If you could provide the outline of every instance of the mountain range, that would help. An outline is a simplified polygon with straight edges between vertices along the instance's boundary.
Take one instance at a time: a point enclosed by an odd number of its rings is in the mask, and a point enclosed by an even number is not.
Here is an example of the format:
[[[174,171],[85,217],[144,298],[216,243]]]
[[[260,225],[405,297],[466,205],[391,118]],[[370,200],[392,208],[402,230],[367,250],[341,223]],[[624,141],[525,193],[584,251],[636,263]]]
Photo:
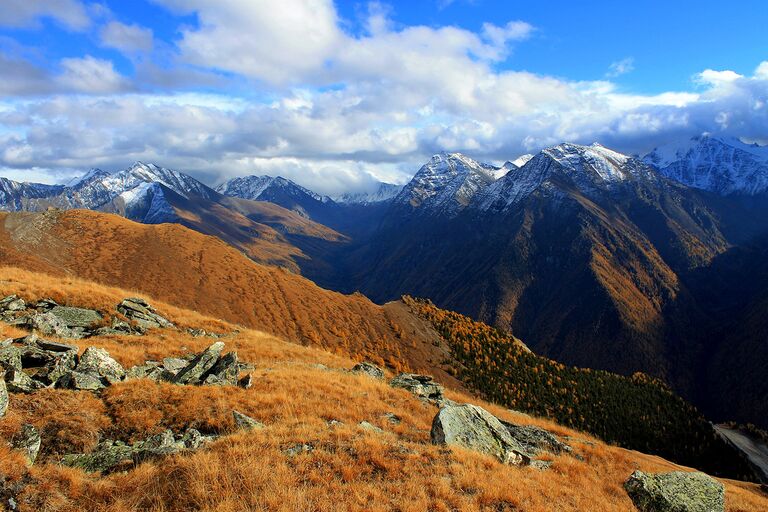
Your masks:
[[[564,143],[495,167],[459,153],[437,153],[402,187],[382,183],[370,194],[340,194],[334,198],[321,196],[284,178],[259,176],[236,178],[213,188],[181,173],[141,162],[115,175],[95,170],[72,184],[51,186],[0,181],[0,207],[12,211],[83,208],[118,214],[145,223],[175,222],[227,242],[257,262],[278,265],[305,276],[324,287],[346,292],[359,291],[381,304],[407,294],[431,299],[435,304],[516,334],[535,352],[569,364],[608,370],[628,375],[640,370],[663,379],[714,419],[731,419],[768,426],[768,380],[761,377],[768,358],[768,348],[758,335],[765,331],[762,305],[768,302],[768,190],[768,149],[706,135],[656,148],[642,158],[622,154],[597,144],[586,146]]]

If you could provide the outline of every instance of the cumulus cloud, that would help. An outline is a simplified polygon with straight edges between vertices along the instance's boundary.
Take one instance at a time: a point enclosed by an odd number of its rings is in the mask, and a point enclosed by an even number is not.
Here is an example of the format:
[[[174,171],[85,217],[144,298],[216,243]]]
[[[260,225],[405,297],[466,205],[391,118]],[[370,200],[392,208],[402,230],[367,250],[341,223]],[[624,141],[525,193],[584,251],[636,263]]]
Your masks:
[[[153,33],[151,29],[145,28],[135,24],[128,25],[116,21],[112,21],[105,25],[100,32],[100,37],[102,45],[119,50],[122,52],[130,54],[138,52],[148,52],[152,50],[153,46]]]
[[[0,10],[0,26],[21,27],[35,26],[41,18],[49,18],[72,30],[83,30],[89,27],[91,22],[85,7],[79,0],[3,0]]]
[[[57,78],[57,82],[66,90],[95,94],[106,94],[121,91],[127,88],[127,84],[123,77],[115,71],[113,63],[107,60],[98,59],[91,56],[86,56],[82,58],[66,58],[61,61],[62,72]]]

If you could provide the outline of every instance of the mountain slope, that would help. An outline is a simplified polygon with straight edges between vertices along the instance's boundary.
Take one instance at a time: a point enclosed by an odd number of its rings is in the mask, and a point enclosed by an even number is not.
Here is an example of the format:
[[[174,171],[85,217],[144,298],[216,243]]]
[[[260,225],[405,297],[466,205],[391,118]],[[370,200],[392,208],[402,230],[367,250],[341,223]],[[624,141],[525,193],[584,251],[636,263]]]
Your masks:
[[[447,505],[460,510],[494,511],[519,509],[534,512],[551,510],[611,512],[632,510],[632,505],[621,485],[636,468],[649,472],[689,470],[660,458],[607,445],[583,433],[547,421],[519,414],[460,392],[446,392],[454,401],[476,403],[505,421],[541,427],[566,438],[577,456],[552,454],[550,470],[503,465],[493,458],[470,451],[431,445],[429,432],[436,409],[383,381],[345,371],[355,362],[347,357],[297,345],[146,297],[177,325],[227,332],[226,350],[236,349],[241,360],[254,364],[253,387],[185,386],[134,379],[111,386],[99,394],[50,388],[30,394],[12,393],[8,413],[0,424],[0,494],[5,501],[11,495],[21,512],[43,510],[72,512],[82,510],[162,510],[171,511],[239,509],[292,511],[301,510],[440,510]],[[179,433],[190,427],[221,438],[198,450],[155,459],[102,476],[57,464],[66,453],[89,452],[104,438],[130,443],[170,429]],[[1,294],[24,290],[30,300],[53,296],[65,304],[109,309],[132,292],[73,279],[17,272],[0,281]],[[182,330],[160,329],[140,337],[112,336],[90,338],[86,345],[104,348],[124,366],[201,351],[211,340],[194,337]],[[766,509],[766,498],[757,485],[723,479],[728,512],[757,512]],[[27,465],[21,451],[8,447],[28,422],[41,433],[43,447],[34,466]],[[231,411],[237,410],[265,424],[262,430],[238,431]],[[24,333],[0,323],[0,337],[14,337]],[[363,420],[381,429],[377,431],[359,426]]]

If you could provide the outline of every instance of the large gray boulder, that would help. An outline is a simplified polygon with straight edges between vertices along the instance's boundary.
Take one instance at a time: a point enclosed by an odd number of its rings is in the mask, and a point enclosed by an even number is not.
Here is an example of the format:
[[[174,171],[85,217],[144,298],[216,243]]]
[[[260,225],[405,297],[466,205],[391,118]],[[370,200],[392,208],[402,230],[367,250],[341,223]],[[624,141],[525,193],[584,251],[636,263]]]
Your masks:
[[[236,352],[229,352],[220,358],[208,372],[203,381],[204,384],[215,385],[237,385],[240,369]]]
[[[625,489],[637,509],[641,512],[725,512],[725,495],[724,486],[719,482],[703,473],[675,472],[651,474],[635,471],[624,484]]]
[[[55,384],[55,388],[69,389],[87,391],[96,391],[104,388],[105,386],[103,382],[98,376],[82,373],[75,371],[69,371],[57,380]]]
[[[117,307],[117,311],[140,326],[146,328],[173,327],[173,324],[167,319],[156,313],[155,309],[144,300],[140,298],[126,298]]]
[[[224,342],[216,342],[199,354],[184,368],[173,378],[173,382],[179,384],[201,384],[201,378],[205,374],[216,364],[224,347]]]
[[[4,346],[0,347],[0,371],[5,370],[10,370],[15,369],[19,370],[22,368],[21,351],[18,347],[7,344]],[[14,340],[8,340],[12,342]]]
[[[39,433],[33,425],[29,424],[24,424],[21,430],[12,440],[12,446],[13,448],[22,452],[30,465],[34,463],[40,450],[41,444],[41,438]]]
[[[265,428],[264,424],[263,424],[252,418],[246,415],[235,410],[233,410],[233,417],[235,424],[238,429],[250,431],[251,430],[259,430]]]
[[[106,350],[95,347],[88,347],[80,357],[79,361],[76,368],[77,372],[102,378],[109,384],[115,384],[125,379],[125,370],[119,363],[112,358]]]
[[[480,407],[470,404],[450,404],[440,409],[433,421],[431,432],[432,443],[453,446],[458,446],[494,456],[502,463],[517,465],[530,463],[530,458],[524,454],[524,449],[509,433],[506,427],[494,416]]]
[[[56,305],[48,311],[63,322],[68,328],[92,328],[102,321],[103,317],[99,312],[94,310],[75,307],[60,306]]]
[[[82,333],[75,332],[71,329],[60,319],[49,311],[45,313],[35,313],[24,319],[24,324],[30,329],[46,335],[67,338],[78,338],[82,337]]]
[[[6,386],[8,391],[16,393],[31,393],[33,392],[46,386],[39,381],[34,380],[21,370],[17,369],[11,369],[6,372],[5,377]]]
[[[22,311],[26,309],[26,304],[24,300],[20,298],[16,295],[11,295],[0,299],[0,312],[13,312]]]
[[[433,402],[440,403],[444,400],[443,387],[439,384],[435,382],[431,376],[404,373],[397,376],[390,381],[391,387],[406,389],[419,398]]]
[[[6,413],[8,408],[9,398],[4,378],[0,378],[0,418],[4,417]]]

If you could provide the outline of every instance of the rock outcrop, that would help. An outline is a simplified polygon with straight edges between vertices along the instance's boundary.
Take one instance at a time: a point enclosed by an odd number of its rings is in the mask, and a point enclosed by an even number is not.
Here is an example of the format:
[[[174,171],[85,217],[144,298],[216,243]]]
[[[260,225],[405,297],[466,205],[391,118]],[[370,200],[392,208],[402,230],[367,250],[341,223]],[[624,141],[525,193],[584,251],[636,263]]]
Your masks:
[[[471,404],[461,404],[459,405],[448,405],[442,408],[434,418],[431,431],[431,439],[434,444],[442,444],[452,446],[458,446],[494,456],[502,463],[516,465],[527,464],[531,459],[524,454],[525,448],[510,435],[508,429],[494,416],[484,409]]]
[[[431,376],[414,374],[403,373],[391,379],[390,386],[398,388],[402,388],[407,390],[419,398],[438,404],[444,402],[443,388],[440,384],[436,383]]]
[[[641,512],[723,512],[725,508],[725,496],[724,485],[703,473],[674,472],[653,474],[647,474],[640,471],[635,471],[624,484],[625,489],[637,509]]]
[[[129,298],[122,301],[117,307],[117,311],[143,328],[163,328],[173,327],[173,324],[167,319],[157,313],[154,308],[141,298]]]
[[[513,439],[517,441],[523,449],[523,453],[527,456],[532,459],[539,455],[542,451],[557,455],[564,453],[571,453],[572,449],[569,445],[561,441],[554,435],[545,429],[531,425],[518,425],[500,420]]]
[[[264,424],[263,424],[252,418],[238,411],[234,410],[232,413],[235,424],[238,429],[250,431],[251,430],[259,430],[265,428]]]

